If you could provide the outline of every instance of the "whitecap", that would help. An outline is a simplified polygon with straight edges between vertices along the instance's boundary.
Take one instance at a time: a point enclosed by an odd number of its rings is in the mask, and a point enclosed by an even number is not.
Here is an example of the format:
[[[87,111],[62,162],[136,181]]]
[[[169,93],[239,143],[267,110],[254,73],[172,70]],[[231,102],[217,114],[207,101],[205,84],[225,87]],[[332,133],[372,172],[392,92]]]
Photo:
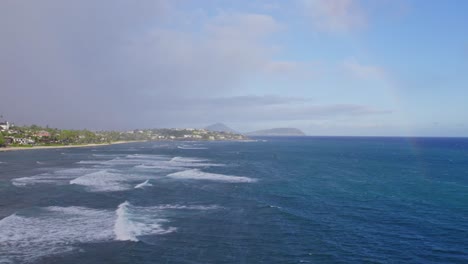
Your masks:
[[[91,173],[89,172],[97,171],[96,169],[80,168],[74,168],[70,169],[65,169],[49,172],[31,176],[25,177],[15,178],[11,180],[12,184],[16,186],[24,186],[38,184],[68,184],[69,180],[77,177],[86,173]]]
[[[84,161],[80,161],[76,162],[77,164],[92,165],[102,164],[105,161],[93,160],[88,160]]]
[[[224,166],[223,164],[209,163],[208,164],[209,160],[205,159],[196,158],[182,157],[174,157],[168,162],[171,164],[175,166],[182,167],[203,167],[220,166]]]
[[[135,181],[140,181],[142,176],[136,175],[123,174],[116,172],[112,172],[108,170],[100,170],[98,171],[83,175],[70,181],[70,184],[73,184],[85,186],[90,191],[96,192],[117,191],[121,191],[125,190],[132,189],[132,185],[130,185],[130,182]]]
[[[166,162],[162,162],[158,164],[153,163],[152,165],[148,165],[142,164],[134,166],[134,168],[139,169],[146,169],[155,170],[153,169],[169,171],[178,170],[182,170],[186,168],[184,167],[179,167],[165,163]]]
[[[66,207],[51,206],[37,209],[34,215],[13,214],[0,220],[0,263],[15,263],[34,262],[47,255],[60,254],[74,250],[82,243],[97,243],[115,240],[126,241],[139,241],[138,237],[142,236],[166,234],[175,231],[176,227],[162,227],[169,220],[159,217],[163,213],[162,209],[156,210],[150,207],[134,207],[127,201],[118,206],[116,210],[102,210],[76,206]]]
[[[130,154],[132,155],[127,155],[126,158],[133,159],[153,160],[158,160],[167,159],[168,157],[163,155],[159,155],[141,154]]]
[[[205,147],[200,147],[188,146],[178,146],[179,149],[190,150],[200,150],[209,149]]]
[[[218,181],[222,182],[241,183],[245,183],[256,182],[257,180],[252,178],[241,176],[235,176],[220,174],[210,173],[204,172],[198,169],[192,169],[173,173],[167,175],[168,177],[176,179],[186,179],[201,180]]]
[[[115,157],[120,156],[122,155],[116,154],[92,154],[92,156],[99,157]]]
[[[141,188],[153,186],[151,185],[153,184],[149,183],[149,180],[147,180],[139,184],[137,184],[134,188],[136,189]]]
[[[92,156],[101,157],[114,157],[113,159],[103,160],[87,160],[76,162],[79,164],[97,165],[106,166],[123,166],[127,165],[128,166],[144,164],[150,164],[156,161],[168,159],[168,157],[160,155],[147,155],[135,154],[123,156],[121,155],[113,155],[95,154]]]
[[[173,227],[166,228],[168,229],[163,228],[161,224],[168,221],[165,219],[152,219],[149,221],[150,215],[142,213],[142,211],[137,208],[133,208],[129,202],[125,201],[125,202],[119,205],[115,213],[116,215],[116,220],[114,226],[114,232],[116,240],[125,241],[139,241],[138,236],[148,235],[163,234],[169,233],[174,231],[177,229]]]
[[[170,162],[185,163],[193,163],[204,162],[208,161],[207,159],[193,158],[186,157],[182,157],[176,156],[178,157],[173,157],[170,161]]]
[[[115,212],[116,216],[116,220],[114,226],[115,239],[122,241],[132,241],[136,242],[139,241],[138,237],[142,236],[167,234],[178,230],[174,227],[163,228],[163,224],[168,222],[168,220],[163,218],[153,218],[163,215],[165,210],[208,210],[219,209],[220,207],[216,205],[176,205],[168,204],[156,206],[146,207],[133,206],[127,200],[124,203],[120,204]]]
[[[191,205],[165,204],[166,205],[162,205],[149,207],[149,209],[154,209],[163,210],[168,209],[187,210],[211,210],[223,208],[217,205]]]
[[[49,207],[41,209],[38,215],[34,216],[25,216],[14,214],[0,220],[0,254],[7,263],[32,262],[43,256],[60,253],[73,250],[75,244],[104,241],[113,239],[112,225],[114,221],[112,212],[81,207]]]
[[[151,162],[145,163],[140,164],[135,166],[135,168],[142,169],[150,169],[171,170],[183,170],[187,168],[205,167],[220,166],[224,166],[223,164],[209,163],[209,160],[205,159],[194,158],[180,157],[174,157],[169,160],[159,160]]]

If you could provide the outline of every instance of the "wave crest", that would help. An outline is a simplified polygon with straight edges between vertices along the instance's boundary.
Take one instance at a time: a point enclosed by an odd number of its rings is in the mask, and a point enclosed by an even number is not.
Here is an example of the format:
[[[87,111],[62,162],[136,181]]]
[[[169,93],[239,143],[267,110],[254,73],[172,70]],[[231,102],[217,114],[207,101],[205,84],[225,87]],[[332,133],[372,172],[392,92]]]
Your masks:
[[[247,183],[256,182],[257,180],[252,178],[241,176],[235,176],[220,174],[210,173],[204,172],[198,169],[192,169],[169,174],[167,176],[171,178],[180,179],[206,180],[213,181],[227,182],[236,183]]]

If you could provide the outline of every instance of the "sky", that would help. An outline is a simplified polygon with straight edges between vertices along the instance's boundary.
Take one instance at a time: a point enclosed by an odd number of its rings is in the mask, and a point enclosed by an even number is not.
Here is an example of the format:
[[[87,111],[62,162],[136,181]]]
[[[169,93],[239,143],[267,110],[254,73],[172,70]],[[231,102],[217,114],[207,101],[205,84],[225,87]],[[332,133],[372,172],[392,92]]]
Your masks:
[[[140,128],[185,127],[203,127],[220,121],[240,132],[277,127],[296,127],[311,135],[372,136],[468,136],[468,1],[450,0],[294,0],[287,1],[145,0],[85,0],[77,1],[51,0],[33,1],[1,0],[0,5],[0,113],[4,118],[17,124],[36,124],[62,128],[101,130],[124,130]]]

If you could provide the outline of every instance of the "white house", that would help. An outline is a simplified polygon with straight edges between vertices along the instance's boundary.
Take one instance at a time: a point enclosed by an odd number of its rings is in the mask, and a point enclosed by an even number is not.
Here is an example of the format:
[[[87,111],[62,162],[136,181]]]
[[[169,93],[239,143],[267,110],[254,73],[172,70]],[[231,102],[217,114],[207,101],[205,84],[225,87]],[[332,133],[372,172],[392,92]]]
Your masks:
[[[10,129],[10,123],[8,122],[0,122],[0,130],[5,130],[5,131]]]
[[[34,144],[35,142],[34,140],[27,138],[13,138],[13,142],[18,144],[23,145]]]

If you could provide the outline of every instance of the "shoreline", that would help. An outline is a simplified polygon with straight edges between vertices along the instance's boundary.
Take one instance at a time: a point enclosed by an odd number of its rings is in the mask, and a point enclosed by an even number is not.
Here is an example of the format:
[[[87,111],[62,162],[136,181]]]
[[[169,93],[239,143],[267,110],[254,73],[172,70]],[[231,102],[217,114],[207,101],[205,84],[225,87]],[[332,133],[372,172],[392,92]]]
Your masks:
[[[0,148],[0,152],[16,151],[27,150],[51,149],[72,148],[91,147],[106,146],[118,144],[132,143],[139,142],[145,142],[143,141],[115,141],[117,142],[108,143],[94,144],[74,145],[53,146],[43,146],[23,147],[12,147]]]
[[[145,142],[150,142],[147,140],[137,140],[133,141],[118,141],[110,143],[106,143],[77,145],[73,145],[51,146],[43,146],[21,147],[4,147],[0,148],[0,153],[3,152],[15,151],[28,150],[51,149],[72,148],[93,147],[106,146],[120,144],[132,143]],[[174,141],[181,142],[202,142],[207,140],[197,140],[193,141],[181,140],[160,140],[157,142],[176,142]],[[258,140],[252,139],[246,139],[244,140],[222,140],[220,141],[231,142],[254,142]],[[214,141],[210,141],[212,142],[216,142],[216,140]]]

